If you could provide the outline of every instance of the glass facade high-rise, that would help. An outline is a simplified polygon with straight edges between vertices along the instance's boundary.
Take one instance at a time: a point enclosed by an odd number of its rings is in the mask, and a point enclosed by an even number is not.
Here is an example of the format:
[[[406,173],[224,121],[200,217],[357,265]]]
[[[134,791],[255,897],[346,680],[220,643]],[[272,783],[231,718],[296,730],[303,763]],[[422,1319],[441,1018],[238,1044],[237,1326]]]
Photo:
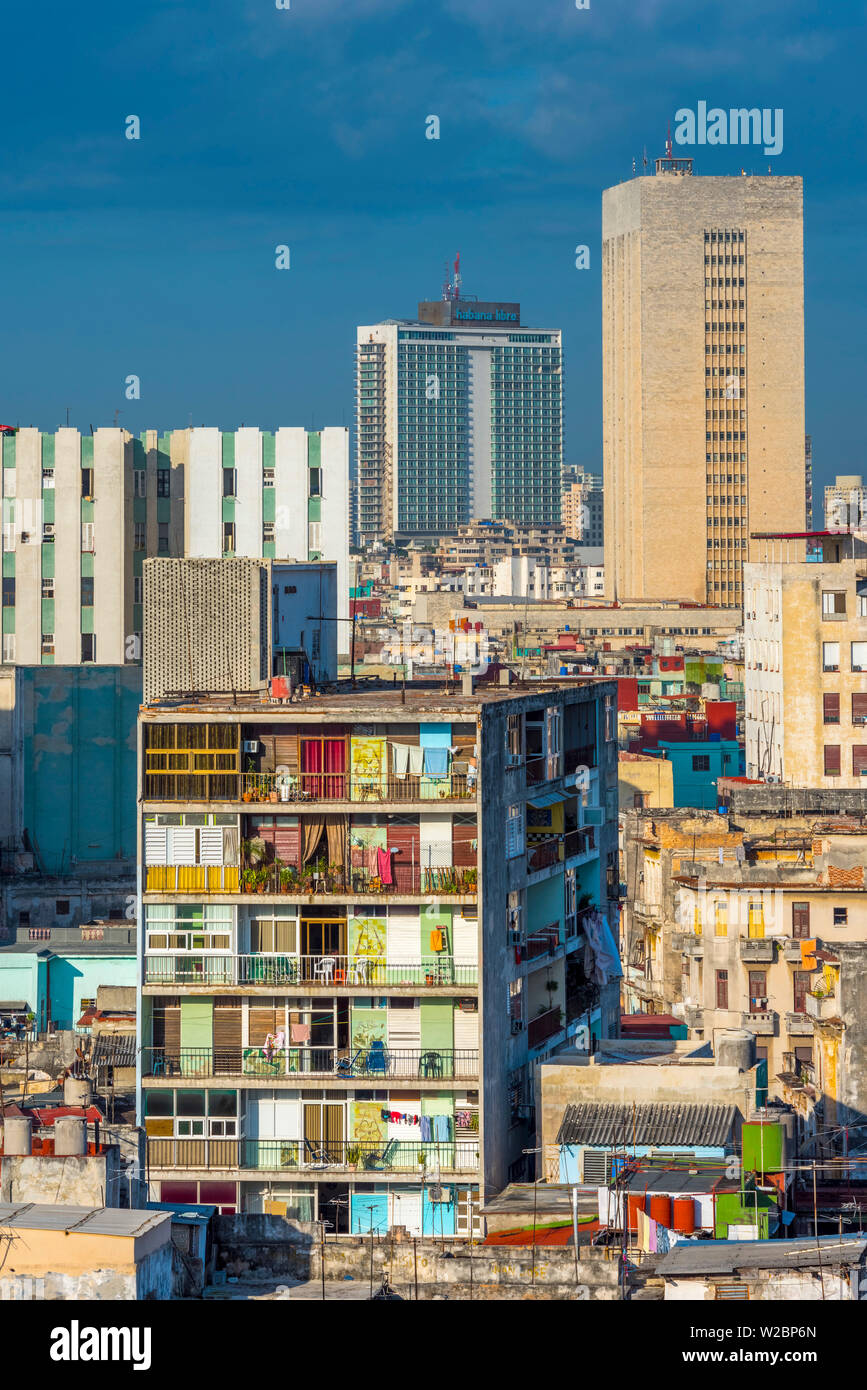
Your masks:
[[[357,437],[358,535],[364,544],[372,539],[451,533],[473,519],[489,519],[531,524],[560,522],[562,451],[562,347],[560,331],[522,328],[519,305],[449,299],[419,304],[418,320],[390,320],[357,330]]]

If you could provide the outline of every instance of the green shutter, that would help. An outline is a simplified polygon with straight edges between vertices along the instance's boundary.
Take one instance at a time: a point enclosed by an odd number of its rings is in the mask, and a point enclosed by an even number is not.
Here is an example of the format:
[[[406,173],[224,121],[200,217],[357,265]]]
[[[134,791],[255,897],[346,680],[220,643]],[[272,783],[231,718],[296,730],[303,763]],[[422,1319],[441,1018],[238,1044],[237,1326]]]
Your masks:
[[[81,567],[80,572],[82,577],[88,577],[92,578],[94,575],[94,556],[93,552],[82,552],[81,557]]]
[[[55,621],[55,599],[43,599],[41,603],[41,632],[53,633]]]
[[[222,433],[222,466],[225,468],[233,468],[235,465],[235,437],[234,433]]]
[[[54,544],[44,544],[41,548],[41,569],[42,577],[47,578],[51,578],[55,577],[55,549]]]
[[[308,447],[308,466],[312,468],[321,466],[321,435],[318,433],[308,433],[307,439]]]

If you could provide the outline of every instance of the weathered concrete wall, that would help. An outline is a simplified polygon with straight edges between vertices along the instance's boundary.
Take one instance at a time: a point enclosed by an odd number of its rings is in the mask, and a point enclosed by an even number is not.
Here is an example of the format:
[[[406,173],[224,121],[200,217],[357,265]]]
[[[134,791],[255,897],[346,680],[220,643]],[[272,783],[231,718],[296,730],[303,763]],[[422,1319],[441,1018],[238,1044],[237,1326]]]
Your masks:
[[[539,1297],[581,1299],[618,1299],[618,1263],[615,1253],[609,1258],[604,1250],[582,1249],[577,1266],[573,1249],[542,1247],[471,1247],[463,1240],[384,1240],[373,1242],[373,1285],[377,1289],[385,1272],[392,1287],[405,1296],[412,1297],[417,1274],[420,1298],[469,1298],[471,1284],[474,1298],[531,1297],[534,1269]],[[216,1216],[214,1226],[218,1270],[225,1269],[246,1281],[284,1276],[312,1280],[321,1278],[321,1236],[319,1224],[294,1222],[279,1216]],[[371,1276],[371,1242],[361,1237],[332,1237],[325,1240],[325,1279],[338,1281],[346,1276],[365,1283]]]
[[[72,1300],[100,1301],[111,1300],[133,1300],[137,1298],[135,1273],[125,1270],[97,1269],[84,1275],[47,1271],[37,1278],[27,1275],[6,1275],[0,1282],[0,1301],[13,1300],[67,1301]]]
[[[4,1202],[77,1205],[90,1207],[119,1206],[120,1158],[118,1148],[110,1147],[102,1154],[83,1156],[5,1156],[0,1165],[0,1199]]]

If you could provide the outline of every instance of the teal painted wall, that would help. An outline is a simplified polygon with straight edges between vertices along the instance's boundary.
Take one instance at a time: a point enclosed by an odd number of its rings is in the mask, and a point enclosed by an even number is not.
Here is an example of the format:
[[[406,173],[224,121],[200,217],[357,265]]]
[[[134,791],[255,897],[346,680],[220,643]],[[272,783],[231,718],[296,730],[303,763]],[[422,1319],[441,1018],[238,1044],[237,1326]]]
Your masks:
[[[73,861],[88,863],[125,859],[134,862],[136,851],[136,719],[142,695],[141,667],[19,667],[18,697],[21,739],[22,824],[38,852],[40,866],[49,874],[69,872]]]
[[[562,927],[564,918],[565,894],[564,875],[560,872],[541,882],[529,886],[527,890],[527,932],[536,930],[556,922]]]
[[[9,1003],[23,1000],[39,1019],[39,1007],[41,1000],[41,994],[39,976],[39,957],[32,953],[20,952],[2,952],[0,956],[0,1001]]]
[[[82,1013],[81,998],[95,998],[100,985],[134,987],[136,983],[136,963],[135,954],[126,956],[68,956],[51,958],[50,965],[51,1016],[59,1028],[71,1028],[75,1026]]]

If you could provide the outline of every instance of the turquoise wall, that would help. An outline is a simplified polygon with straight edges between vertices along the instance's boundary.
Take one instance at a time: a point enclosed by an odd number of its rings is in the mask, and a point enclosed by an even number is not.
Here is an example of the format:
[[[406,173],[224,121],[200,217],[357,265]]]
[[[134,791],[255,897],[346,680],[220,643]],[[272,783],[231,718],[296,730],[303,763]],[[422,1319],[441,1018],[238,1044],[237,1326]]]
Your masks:
[[[73,1028],[82,1014],[81,998],[95,998],[100,985],[135,987],[136,981],[136,959],[133,953],[124,956],[90,955],[47,956],[34,953],[0,951],[0,1002],[24,1000],[35,1014],[38,1028],[44,1028],[49,1016],[46,991],[50,990],[50,1018],[61,1028]]]
[[[22,742],[21,751],[22,822],[44,872],[56,875],[70,870],[74,858],[81,864],[124,859],[134,862],[136,853],[136,720],[142,696],[142,667],[55,667],[19,667],[18,703]]]
[[[528,933],[556,922],[562,927],[564,919],[565,893],[564,876],[562,871],[537,884],[530,885],[527,890],[527,917],[526,926]]]

